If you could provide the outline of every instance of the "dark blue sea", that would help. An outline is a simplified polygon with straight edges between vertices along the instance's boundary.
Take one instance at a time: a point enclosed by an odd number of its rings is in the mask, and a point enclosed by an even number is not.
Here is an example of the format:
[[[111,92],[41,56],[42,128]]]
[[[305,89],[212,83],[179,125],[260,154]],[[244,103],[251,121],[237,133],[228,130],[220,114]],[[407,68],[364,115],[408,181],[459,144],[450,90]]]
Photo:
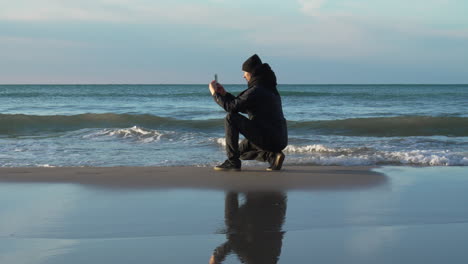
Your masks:
[[[180,165],[211,166],[225,160],[223,119],[226,113],[211,99],[207,84],[199,85],[0,85],[0,167],[36,166],[176,166]],[[429,166],[468,166],[468,85],[279,85],[285,116],[288,121],[290,145],[285,149],[286,165],[306,164],[311,165],[406,165]],[[224,85],[228,91],[237,94],[245,89],[246,85]],[[253,160],[243,165],[260,165]]]

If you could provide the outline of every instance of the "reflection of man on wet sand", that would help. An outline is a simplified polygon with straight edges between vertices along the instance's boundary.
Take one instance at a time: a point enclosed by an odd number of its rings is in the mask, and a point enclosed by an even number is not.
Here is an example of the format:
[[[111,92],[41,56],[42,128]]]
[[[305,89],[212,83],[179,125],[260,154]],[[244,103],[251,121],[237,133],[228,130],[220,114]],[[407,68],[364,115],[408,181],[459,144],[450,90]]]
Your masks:
[[[246,194],[245,203],[239,206],[238,193],[226,193],[225,204],[225,212],[226,234],[228,241],[216,248],[210,259],[210,264],[217,264],[222,262],[228,254],[235,253],[243,263],[254,264],[272,264],[277,263],[281,252],[282,242],[283,237],[282,226],[284,222],[286,210],[286,195],[278,192],[264,193],[255,192]]]

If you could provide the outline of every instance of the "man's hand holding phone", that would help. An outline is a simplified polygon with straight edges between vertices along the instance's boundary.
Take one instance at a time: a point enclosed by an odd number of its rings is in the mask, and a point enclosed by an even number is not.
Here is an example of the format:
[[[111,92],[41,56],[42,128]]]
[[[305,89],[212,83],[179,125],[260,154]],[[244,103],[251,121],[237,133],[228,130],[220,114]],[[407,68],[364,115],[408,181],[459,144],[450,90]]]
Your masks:
[[[217,74],[214,75],[215,79],[209,85],[209,89],[211,93],[211,95],[214,95],[214,93],[218,93],[224,96],[226,93],[226,91],[222,85],[218,83],[218,81]]]
[[[216,92],[222,95],[223,97],[226,93],[226,91],[222,85],[218,83],[216,83],[217,87]]]

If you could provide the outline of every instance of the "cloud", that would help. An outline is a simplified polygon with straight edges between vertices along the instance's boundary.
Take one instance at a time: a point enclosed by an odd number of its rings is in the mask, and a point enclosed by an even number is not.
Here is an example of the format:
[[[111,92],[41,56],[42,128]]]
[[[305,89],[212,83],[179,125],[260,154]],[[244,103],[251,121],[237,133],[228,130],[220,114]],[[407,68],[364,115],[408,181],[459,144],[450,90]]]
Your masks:
[[[222,7],[218,4],[212,3],[197,4],[189,3],[179,3],[167,1],[130,0],[97,0],[93,1],[87,0],[76,1],[68,0],[48,0],[47,5],[29,0],[18,0],[2,4],[0,11],[0,20],[17,21],[52,21],[50,22],[71,21],[102,22],[121,23],[162,23],[196,25],[207,25],[240,28],[242,21],[243,12]]]
[[[277,55],[298,57],[346,58],[360,56],[368,56],[378,52],[383,46],[376,47],[369,41],[369,37],[364,29],[348,21],[341,19],[317,18],[311,23],[294,24],[288,23],[279,23],[266,30],[252,32],[248,34],[251,40],[258,45],[271,48]]]
[[[300,9],[303,13],[308,15],[315,16],[319,15],[320,11],[320,9],[323,5],[325,1],[326,0],[298,0],[298,4],[299,3],[301,7]]]
[[[66,1],[50,0],[46,3],[39,1],[18,0],[2,4],[2,8],[0,11],[0,20],[17,21],[73,21],[77,20],[94,21],[120,21],[118,14],[105,10],[101,5],[106,1],[102,1],[98,4],[91,7],[82,1],[78,1],[75,3],[71,1]]]
[[[0,36],[0,48],[2,44],[3,45],[17,46],[22,45],[40,45],[46,47],[52,47],[56,48],[59,47],[63,48],[72,47],[88,47],[90,43],[75,41],[63,40],[59,39],[47,38],[38,38],[24,37],[20,37]]]
[[[407,49],[389,41],[382,35],[403,36],[426,36],[435,35],[448,38],[452,36],[464,37],[466,33],[462,31],[453,31],[426,29],[414,23],[394,23],[390,20],[379,20],[373,17],[354,16],[350,13],[333,14],[323,9],[326,0],[299,0],[300,7],[294,20],[289,17],[262,15],[249,16],[249,10],[224,6],[222,3],[207,2],[203,4],[183,3],[152,0],[83,0],[79,1],[65,0],[49,0],[47,5],[40,5],[36,1],[19,0],[6,3],[0,13],[0,19],[27,21],[67,22],[71,21],[102,22],[120,24],[151,24],[166,25],[174,30],[188,29],[199,34],[184,32],[187,37],[197,37],[190,42],[196,41],[203,45],[221,46],[239,49],[239,43],[252,50],[259,50],[280,56],[291,57],[352,58],[358,57],[363,59],[393,53],[398,53],[397,49]],[[217,32],[226,35],[221,39],[212,40]],[[306,16],[297,17],[301,13]]]

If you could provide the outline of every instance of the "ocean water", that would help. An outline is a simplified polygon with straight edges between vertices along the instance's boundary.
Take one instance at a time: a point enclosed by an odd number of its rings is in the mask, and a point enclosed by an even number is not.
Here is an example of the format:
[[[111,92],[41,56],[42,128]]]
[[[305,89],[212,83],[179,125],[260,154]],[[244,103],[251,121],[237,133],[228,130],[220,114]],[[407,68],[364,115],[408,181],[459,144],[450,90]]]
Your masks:
[[[0,167],[37,166],[175,166],[180,165],[211,166],[225,160],[223,119],[226,113],[211,98],[206,84],[200,85],[0,85]],[[286,157],[285,164],[338,165],[407,165],[430,166],[468,166],[468,85],[279,85],[285,116],[288,121],[289,133],[289,145],[285,150]],[[236,95],[245,89],[247,85],[225,85],[226,89]],[[245,166],[260,165],[254,161],[248,161]]]

